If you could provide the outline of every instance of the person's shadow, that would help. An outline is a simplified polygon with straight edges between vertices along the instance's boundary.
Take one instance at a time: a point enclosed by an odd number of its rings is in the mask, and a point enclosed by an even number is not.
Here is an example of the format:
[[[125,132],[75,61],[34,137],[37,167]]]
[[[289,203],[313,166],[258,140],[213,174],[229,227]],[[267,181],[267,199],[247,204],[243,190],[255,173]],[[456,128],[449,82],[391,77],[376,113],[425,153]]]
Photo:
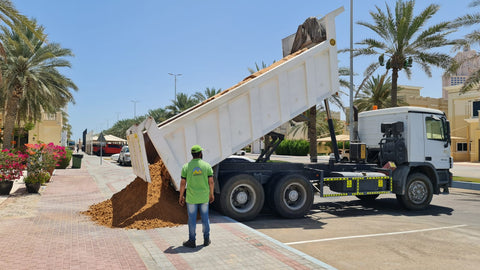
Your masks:
[[[197,245],[196,248],[190,248],[182,246],[176,246],[178,247],[171,246],[167,248],[164,252],[165,253],[170,254],[189,253],[197,252],[204,248],[206,246],[201,245]]]

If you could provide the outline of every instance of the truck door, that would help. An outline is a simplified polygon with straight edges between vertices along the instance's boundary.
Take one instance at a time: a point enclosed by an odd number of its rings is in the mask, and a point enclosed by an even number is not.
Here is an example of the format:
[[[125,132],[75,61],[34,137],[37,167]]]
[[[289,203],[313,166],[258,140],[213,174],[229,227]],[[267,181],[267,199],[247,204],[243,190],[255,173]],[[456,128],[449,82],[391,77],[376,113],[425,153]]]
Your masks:
[[[430,114],[424,114],[425,123],[425,146],[424,144],[425,161],[430,163],[437,169],[450,169],[450,146],[447,137],[447,128],[446,122],[443,116],[436,115]]]

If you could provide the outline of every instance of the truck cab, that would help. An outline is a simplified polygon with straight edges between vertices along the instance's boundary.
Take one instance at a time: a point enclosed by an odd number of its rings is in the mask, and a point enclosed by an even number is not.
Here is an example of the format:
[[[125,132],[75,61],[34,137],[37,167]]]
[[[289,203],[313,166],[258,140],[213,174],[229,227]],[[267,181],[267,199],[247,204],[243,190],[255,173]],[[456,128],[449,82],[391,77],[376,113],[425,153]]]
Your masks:
[[[393,191],[397,196],[408,208],[421,209],[430,203],[432,194],[439,194],[441,189],[447,194],[452,181],[452,176],[449,170],[454,165],[450,152],[450,128],[445,114],[441,111],[433,109],[406,106],[359,113],[358,131],[360,140],[366,144],[369,162],[376,162],[379,166],[383,166],[388,162],[395,162],[396,168],[393,172]]]

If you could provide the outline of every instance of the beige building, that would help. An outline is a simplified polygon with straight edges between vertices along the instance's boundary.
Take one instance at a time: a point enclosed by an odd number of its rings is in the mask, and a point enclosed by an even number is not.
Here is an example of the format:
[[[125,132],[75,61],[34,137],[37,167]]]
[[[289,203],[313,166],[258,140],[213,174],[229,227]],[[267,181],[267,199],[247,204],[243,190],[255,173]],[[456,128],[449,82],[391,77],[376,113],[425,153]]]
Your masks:
[[[424,97],[420,95],[420,91],[423,87],[413,86],[402,85],[398,87],[402,89],[398,93],[398,98],[404,100],[410,106],[424,107],[426,108],[437,109],[444,112],[448,114],[448,101],[442,98],[438,98]]]
[[[43,113],[42,120],[36,123],[32,129],[28,131],[28,134],[24,134],[19,137],[16,133],[14,139],[17,144],[33,143],[33,144],[42,142],[43,143],[53,143],[57,145],[62,145],[62,136],[63,118],[61,112],[58,112],[54,114]],[[3,123],[3,114],[0,114],[0,123],[4,124]]]
[[[460,93],[460,89],[463,84],[470,75],[480,68],[480,58],[476,51],[467,49],[455,55],[455,59],[462,64],[455,74],[442,76],[442,93],[445,100],[448,100],[448,117],[451,126],[452,144],[451,152],[455,161],[465,161],[476,162],[480,161],[480,124],[479,120],[480,100],[480,89],[471,90],[463,94]]]
[[[36,123],[33,129],[28,132],[28,143],[40,143],[38,142],[47,143],[53,143],[56,145],[62,145],[62,135],[63,119],[61,111],[53,114],[49,113],[43,113],[42,120]]]
[[[451,124],[452,146],[452,155],[455,161],[480,161],[480,123],[479,119],[480,103],[480,90],[471,91],[461,94],[459,91],[462,85],[457,85],[453,86],[443,87],[447,91],[449,111],[448,118]]]

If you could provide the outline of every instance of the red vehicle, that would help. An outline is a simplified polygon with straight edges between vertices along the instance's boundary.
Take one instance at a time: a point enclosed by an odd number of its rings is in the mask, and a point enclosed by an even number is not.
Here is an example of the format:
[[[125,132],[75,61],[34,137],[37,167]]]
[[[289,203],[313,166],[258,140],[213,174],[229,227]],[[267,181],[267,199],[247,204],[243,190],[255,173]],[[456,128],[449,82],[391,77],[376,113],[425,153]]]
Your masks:
[[[121,150],[123,146],[122,144],[110,143],[106,143],[106,145],[102,147],[102,154],[103,156],[107,156],[115,154],[120,153]],[[93,145],[93,149],[92,150],[93,154],[100,155],[100,144],[97,144],[97,143]]]

